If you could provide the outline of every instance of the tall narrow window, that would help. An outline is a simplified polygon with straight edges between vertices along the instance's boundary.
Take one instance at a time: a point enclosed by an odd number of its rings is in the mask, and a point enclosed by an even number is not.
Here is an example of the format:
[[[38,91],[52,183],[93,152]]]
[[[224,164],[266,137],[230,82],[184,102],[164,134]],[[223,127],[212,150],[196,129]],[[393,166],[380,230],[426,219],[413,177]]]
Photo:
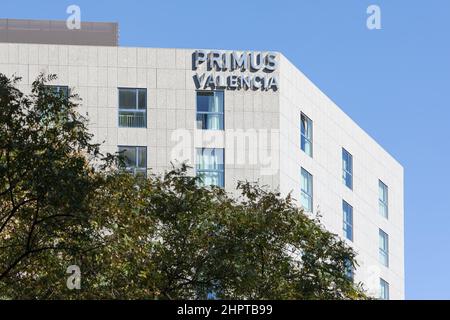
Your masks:
[[[311,157],[312,157],[313,153],[313,143],[312,145],[313,137],[313,127],[312,120],[302,113],[301,114],[301,148],[305,153]]]
[[[197,129],[210,130],[224,130],[224,91],[197,91]]]
[[[312,212],[313,206],[313,178],[311,174],[307,171],[305,169],[301,168],[301,204],[306,211],[308,212]]]
[[[140,128],[147,128],[147,90],[145,89],[119,88],[119,127]]]
[[[351,154],[346,150],[343,147],[342,151],[342,155],[343,175],[343,181],[346,186],[350,189],[352,190],[353,188],[353,158]]]
[[[345,262],[345,273],[348,279],[352,281],[354,281],[354,268],[352,263],[350,259],[346,259]]]
[[[388,268],[389,264],[389,236],[384,231],[380,229],[379,232],[379,255],[380,263]]]
[[[119,146],[119,152],[123,159],[124,169],[129,172],[136,175],[141,175],[146,176],[147,168],[147,147],[127,146]]]
[[[351,241],[353,241],[353,207],[350,205],[345,201],[343,201],[343,230],[345,238]]]
[[[380,179],[379,182],[379,211],[380,215],[387,219],[388,217],[388,188]]]
[[[204,148],[198,148],[196,156],[196,171],[197,175],[201,178],[200,184],[203,186],[213,186],[224,187],[224,149]]]
[[[382,300],[389,300],[389,283],[383,279],[381,277],[380,279],[380,291],[379,298]]]

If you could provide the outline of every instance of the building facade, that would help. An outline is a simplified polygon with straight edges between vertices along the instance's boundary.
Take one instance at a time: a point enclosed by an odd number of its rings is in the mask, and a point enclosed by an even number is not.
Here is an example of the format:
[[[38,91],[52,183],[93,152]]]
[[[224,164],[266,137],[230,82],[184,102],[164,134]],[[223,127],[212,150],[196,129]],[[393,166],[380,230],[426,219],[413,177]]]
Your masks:
[[[354,275],[356,281],[362,281],[371,295],[385,299],[404,299],[403,168],[293,65],[281,53],[214,50],[138,48],[110,46],[0,43],[0,72],[9,76],[15,74],[23,77],[20,88],[28,93],[32,82],[40,72],[57,74],[59,78],[53,84],[61,90],[68,89],[77,93],[82,99],[81,113],[88,117],[90,129],[105,152],[123,151],[127,158],[127,166],[130,171],[143,174],[149,169],[157,173],[171,168],[171,162],[187,162],[193,166],[192,173],[202,176],[203,183],[222,186],[233,193],[239,180],[257,181],[279,191],[284,195],[290,193],[306,211],[321,214],[323,223],[328,230],[341,236],[357,251],[359,266]]]

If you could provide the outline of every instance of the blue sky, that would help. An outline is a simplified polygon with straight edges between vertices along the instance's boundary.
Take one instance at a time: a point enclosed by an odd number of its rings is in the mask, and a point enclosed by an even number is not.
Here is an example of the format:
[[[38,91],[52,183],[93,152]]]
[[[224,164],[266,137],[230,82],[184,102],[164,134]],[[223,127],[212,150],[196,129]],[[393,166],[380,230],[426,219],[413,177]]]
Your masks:
[[[405,169],[406,285],[406,297],[410,299],[450,299],[450,192],[448,185],[450,178],[450,26],[448,19],[450,12],[450,0],[382,0],[374,1],[358,0],[242,1],[238,0],[216,1],[140,1],[136,0],[118,1],[45,0],[33,1],[16,0],[2,2],[1,18],[67,19],[66,7],[72,3],[81,6],[82,20],[120,22],[120,45],[155,47],[219,48],[281,51],[363,128],[403,164]],[[366,8],[372,4],[380,5],[382,15],[382,30],[369,31],[366,27]]]

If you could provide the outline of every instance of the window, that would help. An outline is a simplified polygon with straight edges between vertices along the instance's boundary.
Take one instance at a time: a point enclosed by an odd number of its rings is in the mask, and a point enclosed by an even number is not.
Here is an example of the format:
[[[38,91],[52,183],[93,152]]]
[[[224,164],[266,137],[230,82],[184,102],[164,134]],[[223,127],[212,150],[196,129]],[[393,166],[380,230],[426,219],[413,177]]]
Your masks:
[[[344,183],[348,188],[352,190],[353,188],[353,161],[352,156],[348,151],[343,148],[342,151],[343,172],[343,181]]]
[[[380,294],[379,298],[383,300],[389,300],[389,283],[384,280],[381,277],[380,279]]]
[[[141,89],[119,88],[119,127],[140,128],[147,128],[147,89]]]
[[[345,272],[346,276],[349,280],[354,281],[354,268],[352,263],[350,259],[346,259],[345,262]]]
[[[68,97],[69,95],[69,90],[68,86],[50,85],[52,86],[48,86],[53,92],[56,95],[60,95],[60,94],[64,97]]]
[[[351,241],[353,241],[353,207],[350,205],[345,201],[343,201],[343,230],[345,238]]]
[[[62,106],[66,106],[67,105],[63,102],[67,102],[69,97],[69,87],[67,86],[55,85],[45,85],[46,93],[48,93],[54,96],[54,98],[58,99],[62,99],[63,103],[62,102]],[[40,115],[40,124],[47,127],[52,126],[54,126],[53,120],[45,111],[41,110],[42,111],[38,111]],[[53,103],[49,103],[49,107],[51,107]]]
[[[380,263],[387,267],[389,266],[389,236],[384,231],[380,229],[379,232],[379,255]]]
[[[308,212],[312,212],[313,204],[313,180],[312,176],[309,172],[302,168],[301,169],[301,204],[306,211]]]
[[[305,153],[311,157],[312,157],[313,152],[312,139],[312,120],[302,113],[301,114],[301,148]]]
[[[119,146],[119,152],[123,158],[124,164],[124,169],[127,171],[136,175],[141,175],[146,176],[147,168],[147,147],[125,146]]]
[[[380,215],[387,219],[388,217],[388,188],[380,179],[379,182],[379,211]]]
[[[207,92],[199,91],[197,94],[197,129],[210,130],[224,130],[224,91],[211,91]]]
[[[197,151],[196,168],[197,176],[201,178],[200,184],[203,186],[213,186],[224,187],[224,149],[199,148]]]

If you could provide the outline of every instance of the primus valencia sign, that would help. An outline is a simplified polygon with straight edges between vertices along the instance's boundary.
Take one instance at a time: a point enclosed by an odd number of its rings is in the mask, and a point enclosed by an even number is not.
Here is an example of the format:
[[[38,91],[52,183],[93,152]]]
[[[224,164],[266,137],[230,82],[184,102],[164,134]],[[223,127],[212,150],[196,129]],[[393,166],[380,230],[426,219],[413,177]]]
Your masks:
[[[278,90],[279,82],[277,75],[273,74],[277,69],[278,65],[277,54],[273,53],[251,52],[228,52],[216,51],[196,50],[193,54],[193,70],[198,70],[201,65],[204,65],[206,72],[200,74],[196,73],[194,79],[197,89],[221,89],[238,90],[243,89],[260,90],[264,91],[273,90]]]

